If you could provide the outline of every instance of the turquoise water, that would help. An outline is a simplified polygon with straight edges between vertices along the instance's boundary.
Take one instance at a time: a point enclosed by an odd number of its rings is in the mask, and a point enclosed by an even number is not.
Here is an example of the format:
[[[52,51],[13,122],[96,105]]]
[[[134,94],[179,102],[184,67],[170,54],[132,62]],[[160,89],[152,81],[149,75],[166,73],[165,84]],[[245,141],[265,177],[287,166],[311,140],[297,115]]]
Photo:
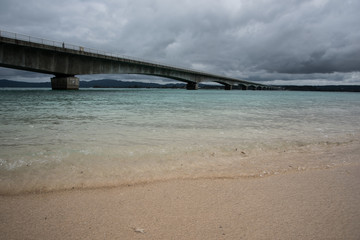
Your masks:
[[[156,180],[164,178],[195,177],[201,172],[201,177],[220,168],[224,175],[227,168],[231,169],[237,160],[247,161],[244,156],[257,156],[274,151],[278,152],[301,148],[305,146],[309,149],[324,144],[340,144],[359,140],[360,126],[360,93],[300,92],[276,91],[235,91],[207,90],[190,91],[171,89],[82,89],[78,91],[53,91],[46,89],[1,89],[0,97],[0,193],[31,191],[45,191],[72,188],[110,186]],[[238,169],[240,175],[252,174],[254,170]],[[261,169],[261,165],[253,169]]]

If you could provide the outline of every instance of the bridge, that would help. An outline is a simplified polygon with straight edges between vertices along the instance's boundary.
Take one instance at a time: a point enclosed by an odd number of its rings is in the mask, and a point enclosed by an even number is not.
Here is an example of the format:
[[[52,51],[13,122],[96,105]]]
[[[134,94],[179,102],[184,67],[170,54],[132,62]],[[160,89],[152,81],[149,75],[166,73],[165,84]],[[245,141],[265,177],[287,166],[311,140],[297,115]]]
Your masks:
[[[170,65],[163,64],[112,54],[97,50],[60,42],[53,41],[5,31],[0,31],[0,66],[3,67],[55,75],[51,80],[52,89],[79,89],[79,79],[76,75],[103,74],[138,74],[158,76],[173,79],[187,83],[186,89],[191,90],[197,90],[199,82],[214,82],[222,84],[226,90],[230,90],[235,86],[243,90],[251,89],[254,90],[269,90],[274,88],[265,85],[237,79]]]

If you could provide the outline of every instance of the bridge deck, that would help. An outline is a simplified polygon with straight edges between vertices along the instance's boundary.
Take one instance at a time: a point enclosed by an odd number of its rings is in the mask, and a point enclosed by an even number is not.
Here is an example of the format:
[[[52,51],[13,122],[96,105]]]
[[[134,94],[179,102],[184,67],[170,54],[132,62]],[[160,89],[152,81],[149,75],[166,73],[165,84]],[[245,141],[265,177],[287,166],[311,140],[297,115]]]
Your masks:
[[[234,85],[254,86],[254,88],[262,87],[266,87],[265,85],[242,80],[199,71],[160,63],[107,53],[102,51],[79,46],[22,35],[8,32],[0,31],[0,66],[50,74],[63,77],[87,74],[139,74],[152,75],[170,78],[193,84],[197,84],[200,82],[215,82],[223,84],[229,89]]]

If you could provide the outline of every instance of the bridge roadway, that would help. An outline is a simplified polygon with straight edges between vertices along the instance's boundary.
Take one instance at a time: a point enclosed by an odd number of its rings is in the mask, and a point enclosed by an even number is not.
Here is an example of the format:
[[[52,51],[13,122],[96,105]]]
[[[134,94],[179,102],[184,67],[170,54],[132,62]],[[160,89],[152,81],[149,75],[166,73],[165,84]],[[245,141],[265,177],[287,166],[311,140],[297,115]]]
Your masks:
[[[75,77],[77,75],[100,74],[138,74],[158,76],[173,79],[187,83],[187,90],[197,90],[199,82],[216,82],[224,85],[226,90],[231,90],[233,86],[238,86],[238,88],[245,90],[249,89],[258,90],[272,89],[271,87],[264,85],[247,81],[226,77],[198,71],[166,65],[125,57],[117,56],[96,50],[68,44],[2,31],[0,31],[0,66],[3,67],[55,75],[55,77],[51,78],[52,89],[79,89],[79,78]]]

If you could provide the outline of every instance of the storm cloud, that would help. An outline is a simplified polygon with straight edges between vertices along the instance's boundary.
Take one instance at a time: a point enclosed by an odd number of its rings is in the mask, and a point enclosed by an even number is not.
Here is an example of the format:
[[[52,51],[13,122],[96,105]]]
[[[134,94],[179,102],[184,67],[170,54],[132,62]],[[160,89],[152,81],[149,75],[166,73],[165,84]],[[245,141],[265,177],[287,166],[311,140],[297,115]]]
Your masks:
[[[22,1],[18,0],[2,0],[0,4],[0,29],[84,46],[160,62],[167,64],[172,64],[242,79],[269,83],[328,84],[360,84],[360,17],[358,13],[360,9],[360,1],[354,0],[337,1],[333,0],[291,0],[287,1],[263,0],[252,1],[238,0],[185,0],[181,1],[165,0],[135,0],[131,1],[97,0],[65,0],[61,1],[35,0]],[[21,75],[19,72],[0,69],[0,76]]]

